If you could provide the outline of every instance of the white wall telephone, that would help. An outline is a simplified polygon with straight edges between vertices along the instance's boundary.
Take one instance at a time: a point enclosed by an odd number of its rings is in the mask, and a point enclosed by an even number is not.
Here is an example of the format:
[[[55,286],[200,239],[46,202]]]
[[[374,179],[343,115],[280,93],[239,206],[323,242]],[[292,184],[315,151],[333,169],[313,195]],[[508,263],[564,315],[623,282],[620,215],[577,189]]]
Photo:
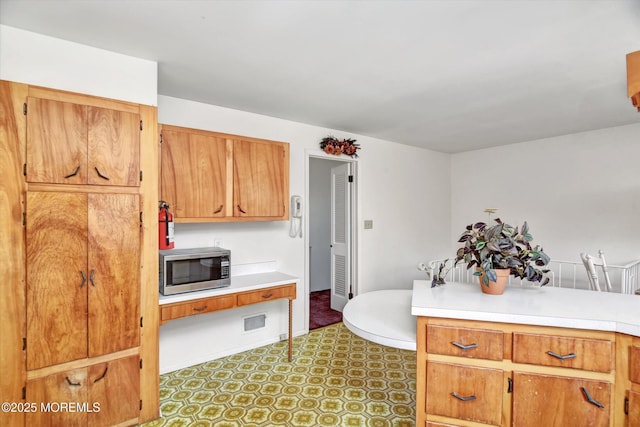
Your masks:
[[[295,236],[302,237],[302,225],[303,209],[302,198],[294,194],[291,198],[291,207],[290,212],[291,218],[290,237],[294,238]]]

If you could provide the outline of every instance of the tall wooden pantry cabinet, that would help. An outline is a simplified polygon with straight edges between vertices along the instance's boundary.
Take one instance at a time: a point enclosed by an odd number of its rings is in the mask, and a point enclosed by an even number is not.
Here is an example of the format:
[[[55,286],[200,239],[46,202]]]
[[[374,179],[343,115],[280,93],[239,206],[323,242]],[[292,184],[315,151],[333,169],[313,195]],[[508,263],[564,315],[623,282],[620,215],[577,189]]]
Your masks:
[[[0,414],[0,426],[96,426],[133,425],[156,418],[158,414],[157,212],[158,194],[158,172],[157,113],[154,107],[4,81],[0,81],[0,255],[1,296],[0,301],[0,400],[4,405]]]

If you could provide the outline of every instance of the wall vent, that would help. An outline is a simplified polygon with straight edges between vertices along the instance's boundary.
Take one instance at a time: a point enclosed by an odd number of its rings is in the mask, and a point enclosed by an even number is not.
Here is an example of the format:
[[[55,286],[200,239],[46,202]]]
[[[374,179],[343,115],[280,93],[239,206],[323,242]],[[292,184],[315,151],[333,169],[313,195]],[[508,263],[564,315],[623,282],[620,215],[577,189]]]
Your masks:
[[[248,317],[244,317],[244,332],[250,331],[258,329],[265,327],[266,323],[266,314],[259,314],[257,315],[253,315]]]

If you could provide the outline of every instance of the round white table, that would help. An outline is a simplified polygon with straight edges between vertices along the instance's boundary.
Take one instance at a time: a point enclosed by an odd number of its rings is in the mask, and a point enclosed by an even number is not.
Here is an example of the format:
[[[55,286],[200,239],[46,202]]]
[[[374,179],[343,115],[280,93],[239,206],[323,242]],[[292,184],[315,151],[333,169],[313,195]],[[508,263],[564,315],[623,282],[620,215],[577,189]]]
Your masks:
[[[348,301],[343,310],[343,322],[346,327],[357,336],[382,345],[409,350],[416,350],[416,319],[411,313],[412,290],[382,290],[369,292],[359,295]]]

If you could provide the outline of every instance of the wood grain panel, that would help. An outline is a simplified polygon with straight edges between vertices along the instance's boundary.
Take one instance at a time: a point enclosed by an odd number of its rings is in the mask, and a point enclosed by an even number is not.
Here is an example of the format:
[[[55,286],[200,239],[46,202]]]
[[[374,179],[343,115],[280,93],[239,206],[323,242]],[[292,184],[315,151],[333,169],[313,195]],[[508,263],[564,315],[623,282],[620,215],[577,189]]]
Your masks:
[[[515,372],[514,376],[513,397],[513,425],[520,427],[560,426],[565,427],[608,427],[610,418],[612,385],[607,382],[573,378]],[[605,407],[601,408],[588,402],[582,389],[584,387],[592,398]]]
[[[27,182],[79,184],[85,184],[87,180],[87,106],[29,97],[27,102],[28,106],[27,125],[27,148],[26,152]]]
[[[227,173],[226,168],[226,140],[213,134],[194,131],[189,129],[163,126],[162,131],[162,160],[161,183],[162,199],[169,203],[174,212],[176,218],[208,218],[225,217],[228,211],[226,196]]]
[[[615,360],[613,343],[611,341],[582,338],[565,337],[545,335],[513,333],[513,361],[517,363],[524,363],[548,366],[564,367],[599,372],[609,372],[613,370]],[[548,350],[564,357],[575,353],[575,357],[568,358],[563,360],[548,354]]]
[[[236,294],[231,295],[226,295],[198,300],[197,302],[172,304],[161,307],[161,319],[163,323],[170,320],[193,315],[207,313],[232,308],[236,306]]]
[[[479,329],[451,327],[429,325],[427,328],[427,352],[431,353],[494,360],[502,360],[504,349],[504,335],[502,331]],[[454,343],[470,347],[465,349],[455,345]]]
[[[22,398],[22,390],[26,377],[22,341],[25,336],[25,246],[22,222],[25,184],[22,169],[24,158],[26,119],[22,112],[22,106],[26,98],[27,86],[0,80],[0,169],[2,176],[0,180],[0,260],[0,296],[0,374],[0,402],[19,402]],[[23,413],[0,411],[0,426],[21,426],[25,423]]]
[[[139,413],[140,377],[140,369],[138,355],[126,358],[113,360],[88,367],[88,382],[89,388],[88,401],[92,404],[97,402],[100,406],[100,412],[89,413],[88,426],[112,426],[137,417]]]
[[[94,107],[88,107],[87,119],[88,123],[88,183],[95,185],[140,186],[139,176],[140,168],[140,118],[139,114]],[[102,178],[100,174],[108,179]]]
[[[631,381],[640,384],[640,347],[636,346],[630,347],[629,362],[629,376]]]
[[[288,195],[289,191],[288,144],[272,142],[262,142],[253,140],[239,139],[234,141],[234,216],[243,217],[271,217],[283,219],[288,219]]]
[[[88,253],[88,275],[94,279],[88,285],[89,299],[89,357],[95,356],[137,346],[139,342],[140,266],[140,207],[139,196],[134,194],[89,194],[88,213],[89,238]]]
[[[628,414],[628,421],[627,426],[629,427],[640,426],[640,392],[630,391],[628,396],[629,400],[628,409],[629,413]]]
[[[62,402],[76,402],[83,403],[88,401],[87,372],[86,367],[29,381],[26,390],[26,401],[36,403],[39,411],[26,413],[26,426],[57,427],[61,426],[70,427],[83,427],[87,425],[87,412],[80,412],[61,411],[58,406],[51,406],[59,410],[45,411],[40,410],[42,404],[58,404]]]
[[[502,403],[503,371],[496,369],[468,367],[461,365],[427,362],[427,379],[426,407],[427,413],[496,425],[500,425],[502,413]],[[463,401],[453,396],[453,392],[469,400]]]
[[[27,194],[26,254],[27,258],[27,369],[33,369],[86,357],[87,353],[87,282],[82,278],[87,276],[87,194],[74,193],[31,192]]]
[[[295,283],[286,287],[275,287],[263,289],[255,291],[244,292],[237,295],[237,302],[238,306],[252,304],[269,301],[282,298],[295,298]]]

